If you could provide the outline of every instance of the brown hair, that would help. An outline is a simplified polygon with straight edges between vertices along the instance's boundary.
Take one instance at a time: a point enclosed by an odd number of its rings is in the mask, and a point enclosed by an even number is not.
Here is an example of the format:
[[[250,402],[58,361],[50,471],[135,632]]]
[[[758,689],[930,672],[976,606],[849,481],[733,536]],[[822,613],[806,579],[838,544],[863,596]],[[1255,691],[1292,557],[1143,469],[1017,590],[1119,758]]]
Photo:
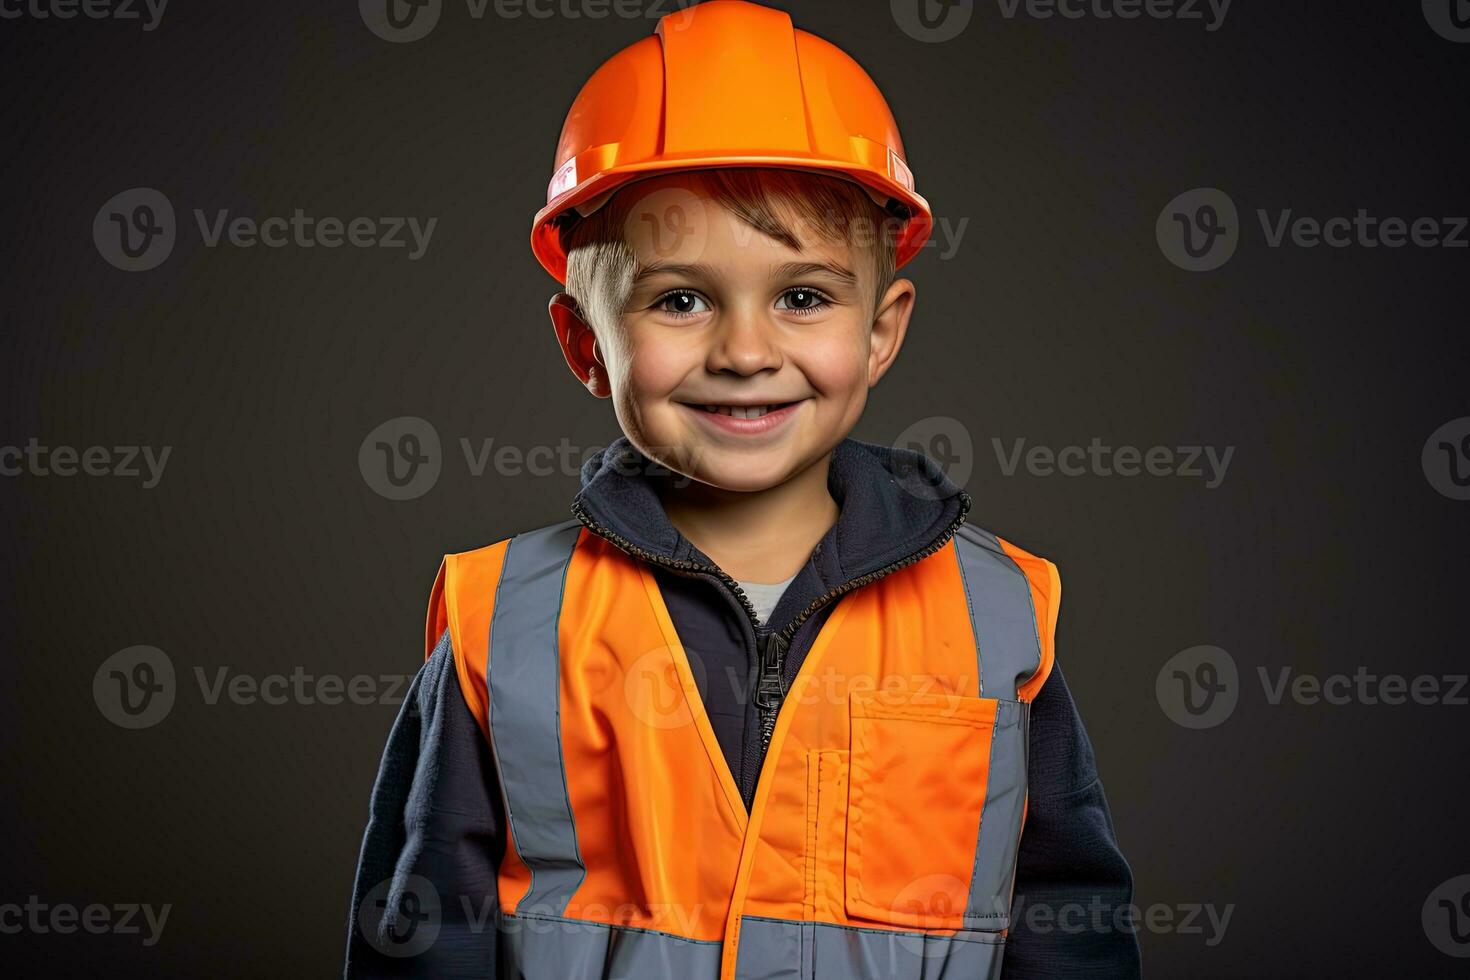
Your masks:
[[[876,204],[863,188],[844,178],[812,172],[764,167],[738,167],[689,170],[696,187],[747,225],[793,249],[801,249],[802,240],[781,217],[781,209],[796,214],[802,229],[810,229],[827,242],[845,241],[869,253],[868,282],[871,286],[871,315],[876,316],[878,303],[895,278],[898,218]],[[608,328],[619,324],[638,262],[624,239],[624,224],[639,196],[637,183],[623,188],[585,219],[570,211],[559,231],[567,259],[566,290],[577,302],[585,318],[606,344],[617,335]]]

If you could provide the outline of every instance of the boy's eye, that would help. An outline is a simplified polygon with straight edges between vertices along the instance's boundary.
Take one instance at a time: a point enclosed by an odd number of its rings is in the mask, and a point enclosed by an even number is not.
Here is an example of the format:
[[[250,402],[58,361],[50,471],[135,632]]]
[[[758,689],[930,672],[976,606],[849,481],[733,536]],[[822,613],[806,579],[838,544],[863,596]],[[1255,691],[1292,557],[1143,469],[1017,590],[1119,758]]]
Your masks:
[[[688,317],[709,311],[709,306],[699,294],[686,290],[676,290],[666,294],[655,303],[655,308],[676,317]],[[809,287],[794,287],[783,292],[778,308],[802,315],[808,315],[819,311],[832,301],[824,294]]]
[[[685,291],[674,291],[664,296],[655,304],[658,309],[678,317],[692,316],[702,312],[707,312],[708,308],[703,299],[693,292]]]
[[[782,299],[791,298],[791,306],[779,307],[801,314],[809,314],[819,310],[830,301],[825,295],[813,289],[805,287],[795,287],[782,294]]]

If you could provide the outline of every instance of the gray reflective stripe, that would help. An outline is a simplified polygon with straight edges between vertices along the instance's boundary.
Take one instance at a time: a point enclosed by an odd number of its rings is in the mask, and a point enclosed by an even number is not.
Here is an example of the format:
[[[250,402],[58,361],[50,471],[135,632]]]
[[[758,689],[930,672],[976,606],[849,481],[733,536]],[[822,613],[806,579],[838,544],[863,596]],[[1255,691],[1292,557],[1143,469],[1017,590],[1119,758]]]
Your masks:
[[[1009,929],[1012,885],[1027,789],[1027,724],[1029,706],[1017,701],[1000,700],[992,740],[985,802],[978,834],[975,861],[964,922],[973,929]]]
[[[640,980],[644,978],[677,978],[681,980],[718,980],[723,943],[688,939],[661,932],[544,915],[503,914],[498,915],[496,926],[503,961],[509,965],[509,972],[499,971],[490,963],[484,976],[507,976],[525,980]]]
[[[566,571],[582,526],[574,519],[514,536],[509,543],[495,597],[487,663],[488,711],[491,734],[516,851],[531,873],[531,887],[519,905],[520,910],[561,913],[585,876],[566,786],[559,716],[559,669],[558,624]]]
[[[1005,940],[999,933],[960,933],[950,936],[743,916],[736,973],[737,980],[958,980],[994,980],[1000,976]]]
[[[743,916],[735,977],[740,980],[995,980],[1000,977],[1005,938],[997,933],[960,931],[952,936]],[[644,978],[677,978],[681,980],[717,980],[720,973],[722,942],[693,940],[662,932],[552,916],[497,913],[496,925],[501,954],[511,976],[524,980],[640,980]]]
[[[812,968],[815,923],[768,919],[744,916],[740,924],[739,947],[736,959],[736,980],[805,980],[814,976]]]
[[[967,593],[980,673],[981,694],[987,697],[1016,700],[1018,688],[1036,672],[1041,662],[1040,639],[1028,580],[1020,568],[1003,550],[993,535],[970,525],[961,525],[954,537],[962,579]]]
[[[972,623],[982,695],[999,701],[992,735],[987,783],[964,922],[972,928],[998,930],[1009,928],[1013,880],[1027,790],[1027,736],[1029,707],[1016,700],[1019,687],[1034,675],[1041,662],[1040,635],[1028,578],[991,533],[970,525],[961,525],[954,538]]]

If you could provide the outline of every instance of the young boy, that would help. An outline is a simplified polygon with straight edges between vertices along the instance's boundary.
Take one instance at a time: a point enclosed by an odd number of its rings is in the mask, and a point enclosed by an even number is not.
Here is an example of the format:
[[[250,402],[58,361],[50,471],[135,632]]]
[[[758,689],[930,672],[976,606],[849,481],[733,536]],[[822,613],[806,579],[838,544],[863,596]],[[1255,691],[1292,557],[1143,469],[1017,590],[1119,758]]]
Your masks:
[[[565,288],[549,304],[555,335],[577,381],[612,404],[624,436],[585,463],[570,519],[445,559],[431,597],[424,666],[391,735],[374,791],[354,894],[346,976],[585,978],[977,978],[1138,976],[1138,952],[1128,919],[1132,876],[1117,847],[1090,746],[1052,651],[1060,590],[1055,566],[965,522],[971,501],[926,455],[848,439],[871,389],[897,358],[913,311],[915,284],[894,274],[921,249],[933,219],[914,188],[891,112],[867,74],[835,46],[793,27],[788,14],[741,0],[713,0],[660,19],[656,34],[622,51],[587,81],[564,125],[547,203],[534,224],[533,251]]]

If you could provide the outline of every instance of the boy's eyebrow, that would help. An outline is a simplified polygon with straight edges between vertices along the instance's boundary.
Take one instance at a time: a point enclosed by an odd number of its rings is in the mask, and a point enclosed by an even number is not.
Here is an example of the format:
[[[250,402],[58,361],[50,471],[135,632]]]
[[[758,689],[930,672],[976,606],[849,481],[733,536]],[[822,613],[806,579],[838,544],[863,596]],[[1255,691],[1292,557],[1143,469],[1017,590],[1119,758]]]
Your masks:
[[[705,263],[682,264],[658,262],[654,262],[639,268],[633,277],[631,285],[634,289],[648,279],[657,275],[666,274],[690,278],[713,278],[714,272],[713,268]]]
[[[778,278],[796,278],[816,274],[828,274],[848,285],[857,286],[857,275],[841,264],[829,261],[824,263],[802,262],[785,263],[773,270]]]
[[[848,285],[857,286],[858,278],[851,270],[837,262],[788,262],[772,269],[773,277],[787,279],[816,274],[827,274]],[[648,279],[661,274],[710,279],[715,278],[714,269],[707,263],[682,264],[655,262],[638,269],[633,278],[631,285],[635,288]]]

